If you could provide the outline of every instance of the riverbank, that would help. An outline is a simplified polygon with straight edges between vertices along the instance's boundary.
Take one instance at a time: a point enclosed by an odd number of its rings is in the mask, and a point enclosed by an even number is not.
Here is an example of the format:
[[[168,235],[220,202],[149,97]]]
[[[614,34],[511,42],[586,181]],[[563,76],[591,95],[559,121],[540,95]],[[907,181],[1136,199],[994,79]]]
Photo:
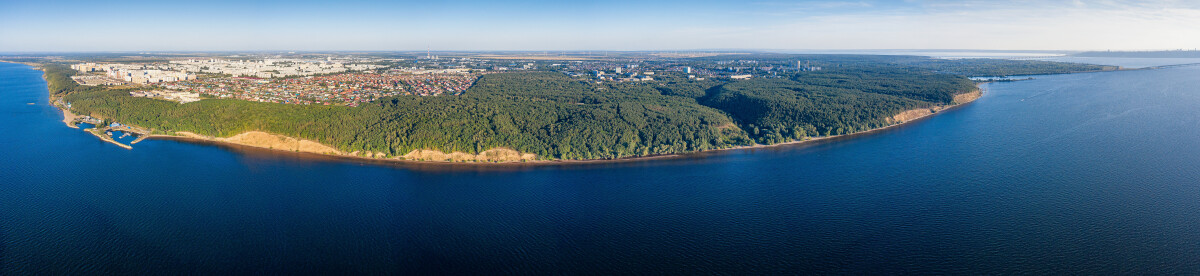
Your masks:
[[[838,138],[850,137],[869,134],[915,122],[946,111],[971,103],[980,98],[985,92],[982,86],[988,82],[977,84],[977,89],[971,92],[956,95],[953,104],[904,111],[890,118],[894,123],[890,125],[847,134],[816,137],[795,141],[766,145],[759,144],[722,149],[711,150],[702,152],[711,152],[766,148],[786,146],[790,146]]]
[[[259,131],[251,131],[242,133],[229,137],[213,137],[179,130],[172,135],[157,134],[145,136],[152,139],[165,139],[185,141],[199,141],[252,147],[273,150],[373,160],[421,162],[450,163],[511,163],[534,162],[556,162],[552,160],[538,160],[534,154],[522,153],[512,149],[504,148],[497,148],[486,150],[478,154],[459,152],[446,153],[434,150],[415,150],[399,157],[386,158],[384,153],[370,152],[343,152],[333,147],[309,140],[301,139]]]
[[[427,149],[418,149],[400,156],[388,157],[385,153],[373,152],[345,152],[319,142],[259,131],[251,131],[228,137],[211,137],[189,132],[165,132],[169,134],[145,135],[137,141],[147,138],[197,141],[244,146],[273,150],[368,160],[431,163],[514,164],[564,164],[621,162],[668,158],[698,153],[786,146],[868,133],[915,121],[954,107],[971,102],[978,98],[982,93],[978,87],[975,91],[956,95],[952,104],[903,111],[887,119],[888,126],[846,134],[811,138],[800,140],[768,145],[759,144],[674,154],[629,157],[609,159],[571,160],[550,160],[540,159],[534,154],[521,152],[507,148],[498,148],[488,149],[477,154],[458,152],[449,153]],[[63,112],[64,123],[71,127],[78,115],[72,113],[66,106],[54,105]],[[51,103],[56,97],[50,94]],[[46,71],[39,67],[33,69]],[[128,149],[129,146],[117,144]]]
[[[62,120],[65,125],[71,128],[75,128],[77,129],[79,128],[74,122],[77,116],[70,111],[68,109],[59,107],[58,109],[63,113],[63,120]]]
[[[789,146],[826,140],[867,134],[910,123],[932,116],[975,101],[985,93],[981,82],[974,91],[956,95],[952,104],[908,110],[889,118],[893,124],[886,126],[847,134],[817,137],[794,141],[767,145],[760,144],[675,154],[643,156],[610,159],[570,160],[538,160],[535,155],[504,148],[489,149],[478,154],[458,152],[446,153],[433,150],[415,150],[403,156],[388,158],[381,153],[363,152],[343,152],[317,142],[258,131],[250,131],[226,138],[206,136],[188,132],[177,132],[173,135],[150,135],[145,138],[184,141],[192,141],[252,147],[272,150],[305,153],[357,160],[364,160],[390,162],[450,164],[497,164],[501,165],[528,164],[534,165],[615,163],[680,157],[692,154]]]

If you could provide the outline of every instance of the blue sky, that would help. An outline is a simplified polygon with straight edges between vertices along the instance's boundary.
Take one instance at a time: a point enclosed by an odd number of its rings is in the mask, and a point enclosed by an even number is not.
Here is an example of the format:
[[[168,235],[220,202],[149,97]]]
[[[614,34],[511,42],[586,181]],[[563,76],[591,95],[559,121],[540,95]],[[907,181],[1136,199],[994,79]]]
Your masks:
[[[489,50],[671,50],[748,48],[753,49],[945,49],[1122,50],[1200,48],[1200,1],[1043,0],[1039,1],[982,1],[912,0],[880,1],[390,1],[70,1],[0,0],[0,51],[198,51],[221,50]]]

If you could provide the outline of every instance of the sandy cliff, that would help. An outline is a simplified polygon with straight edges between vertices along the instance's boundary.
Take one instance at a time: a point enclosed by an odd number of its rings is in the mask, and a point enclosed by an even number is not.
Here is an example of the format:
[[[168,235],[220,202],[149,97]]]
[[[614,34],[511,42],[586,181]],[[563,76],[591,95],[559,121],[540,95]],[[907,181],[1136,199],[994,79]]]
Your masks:
[[[973,91],[965,93],[954,95],[951,104],[947,105],[942,105],[929,108],[922,108],[907,110],[888,118],[889,124],[897,124],[906,122],[925,117],[933,114],[939,111],[958,105],[974,101],[982,96],[982,91],[977,89]]]
[[[181,131],[175,134],[183,137],[229,143],[234,144],[289,151],[339,155],[344,153],[334,148],[313,141],[300,139],[258,131],[250,131],[226,138],[204,136],[194,133]]]
[[[180,131],[175,134],[180,137],[272,149],[289,151],[381,159],[385,159],[386,154],[374,152],[355,152],[345,153],[334,148],[314,141],[300,139],[258,131],[245,132],[228,138],[212,137],[189,132]],[[422,161],[460,162],[516,162],[535,161],[538,157],[534,154],[521,152],[505,148],[495,148],[476,154],[458,152],[446,153],[434,150],[416,150],[394,159],[402,159]]]

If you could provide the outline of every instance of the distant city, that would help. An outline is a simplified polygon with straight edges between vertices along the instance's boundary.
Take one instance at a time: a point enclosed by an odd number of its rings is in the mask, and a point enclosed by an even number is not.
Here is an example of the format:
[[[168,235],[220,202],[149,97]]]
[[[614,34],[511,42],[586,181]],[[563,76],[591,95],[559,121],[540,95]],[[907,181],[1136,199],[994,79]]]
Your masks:
[[[274,54],[171,58],[166,60],[142,60],[135,58],[119,58],[104,62],[79,62],[70,67],[79,72],[71,78],[81,85],[140,88],[129,93],[133,96],[155,98],[185,103],[198,101],[204,98],[224,98],[287,104],[356,106],[379,98],[404,95],[419,96],[461,95],[483,75],[508,71],[553,71],[565,74],[579,81],[600,84],[607,82],[655,82],[657,75],[672,80],[685,78],[692,81],[701,81],[711,78],[739,80],[757,76],[770,77],[782,72],[817,71],[823,68],[803,61],[787,64],[749,59],[738,59],[736,54],[727,59],[703,62],[686,59],[716,55],[711,53],[672,53],[595,55],[560,55],[436,54],[426,53],[394,56],[370,55],[336,55]]]

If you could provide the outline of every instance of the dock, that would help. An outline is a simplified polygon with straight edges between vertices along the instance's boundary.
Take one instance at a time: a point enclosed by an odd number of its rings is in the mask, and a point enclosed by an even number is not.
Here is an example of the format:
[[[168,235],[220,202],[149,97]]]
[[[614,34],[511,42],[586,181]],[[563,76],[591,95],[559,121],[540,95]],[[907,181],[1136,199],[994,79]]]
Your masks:
[[[127,149],[132,149],[132,145],[142,141],[152,132],[149,130],[132,126],[117,124],[113,124],[106,126],[102,125],[103,121],[95,118],[84,116],[75,118],[77,121],[96,125],[96,127],[85,129],[85,131],[90,133],[105,141]],[[115,140],[110,133],[114,132],[119,131],[124,133],[124,137],[132,134],[137,136],[137,138],[128,144],[125,144]]]
[[[115,140],[105,133],[109,132],[106,128],[92,128],[84,130],[100,138],[103,141],[111,143],[126,149],[132,149],[132,146],[121,143]]]

